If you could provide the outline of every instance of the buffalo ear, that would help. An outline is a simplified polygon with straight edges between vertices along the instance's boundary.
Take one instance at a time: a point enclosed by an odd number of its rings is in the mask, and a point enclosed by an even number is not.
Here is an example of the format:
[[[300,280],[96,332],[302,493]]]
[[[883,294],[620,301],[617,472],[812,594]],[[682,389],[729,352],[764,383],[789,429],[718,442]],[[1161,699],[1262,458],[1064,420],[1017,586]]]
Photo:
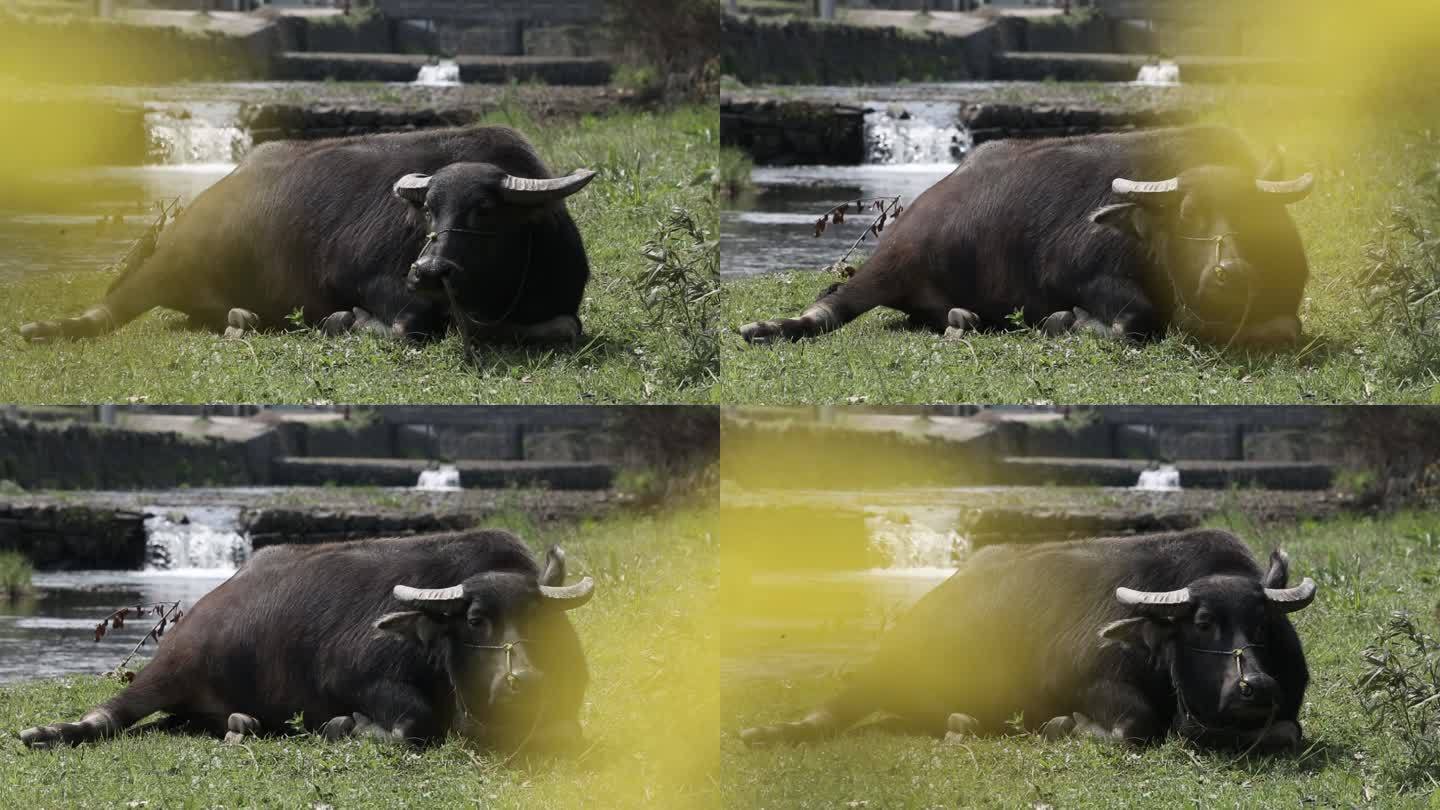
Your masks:
[[[557,545],[553,545],[547,551],[545,568],[540,578],[540,584],[546,586],[563,586],[566,576],[566,567],[564,551]]]
[[[1280,549],[1275,549],[1270,556],[1269,567],[1262,580],[1262,586],[1266,588],[1286,588],[1288,580],[1288,555]]]
[[[428,187],[431,177],[424,174],[412,173],[399,178],[392,187],[392,193],[399,198],[417,206],[424,203],[428,191]]]
[[[1139,239],[1144,239],[1147,233],[1148,215],[1142,207],[1135,203],[1126,202],[1106,205],[1092,211],[1089,216],[1090,221],[1100,225],[1117,229]]]
[[[442,634],[443,628],[425,613],[418,611],[399,611],[385,614],[372,625],[376,630],[427,646]]]
[[[1147,651],[1153,656],[1158,656],[1164,643],[1170,639],[1174,632],[1174,622],[1168,619],[1144,616],[1121,619],[1111,622],[1101,628],[1098,634],[1103,643],[1116,643],[1123,646],[1139,648]]]

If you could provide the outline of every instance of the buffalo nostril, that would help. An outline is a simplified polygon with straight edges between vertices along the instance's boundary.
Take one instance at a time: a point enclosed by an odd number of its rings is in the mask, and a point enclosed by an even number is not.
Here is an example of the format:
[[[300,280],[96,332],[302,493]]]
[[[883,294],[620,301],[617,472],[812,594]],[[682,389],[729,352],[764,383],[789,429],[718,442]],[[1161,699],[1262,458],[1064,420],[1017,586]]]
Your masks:
[[[1254,690],[1248,681],[1242,681],[1239,684],[1239,690],[1242,696],[1249,698],[1253,696]]]

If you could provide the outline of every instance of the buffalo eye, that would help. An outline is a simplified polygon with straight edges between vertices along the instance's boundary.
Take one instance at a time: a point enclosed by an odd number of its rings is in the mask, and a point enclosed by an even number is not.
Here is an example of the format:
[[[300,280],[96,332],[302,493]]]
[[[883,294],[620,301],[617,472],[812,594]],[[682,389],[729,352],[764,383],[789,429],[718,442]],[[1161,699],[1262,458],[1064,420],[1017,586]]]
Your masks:
[[[1197,630],[1201,632],[1209,632],[1213,626],[1211,619],[1207,614],[1196,614],[1194,620],[1194,625]]]
[[[471,615],[466,619],[469,625],[477,630],[483,635],[487,637],[490,635],[490,631],[491,623],[489,619],[481,615]]]

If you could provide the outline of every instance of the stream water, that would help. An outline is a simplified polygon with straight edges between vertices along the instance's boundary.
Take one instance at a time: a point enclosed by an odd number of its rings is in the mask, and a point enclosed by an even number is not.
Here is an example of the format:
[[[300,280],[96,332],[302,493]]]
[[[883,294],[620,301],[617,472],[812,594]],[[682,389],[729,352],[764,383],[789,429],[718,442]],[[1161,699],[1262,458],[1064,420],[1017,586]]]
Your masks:
[[[763,570],[739,577],[727,576],[724,646],[721,662],[722,677],[729,684],[810,676],[844,669],[861,661],[876,645],[887,627],[925,594],[953,574],[969,543],[955,528],[960,518],[961,508],[898,502],[888,495],[877,497],[875,506],[867,506],[865,529],[870,547],[885,564],[870,568],[851,570]]]
[[[153,626],[153,619],[133,619],[98,642],[93,638],[96,624],[117,608],[179,600],[185,610],[232,575],[250,554],[250,541],[239,528],[239,508],[188,505],[180,506],[157,505],[146,510],[153,513],[144,523],[147,536],[147,568],[142,571],[79,571],[39,573],[33,578],[33,594],[15,603],[0,602],[0,683],[75,674],[95,674],[115,668]],[[151,657],[156,647],[151,641],[137,653],[137,661]]]
[[[721,229],[725,249],[720,260],[722,277],[740,277],[793,269],[819,269],[837,261],[869,226],[874,215],[849,216],[841,225],[830,226],[820,238],[813,235],[815,220],[830,207],[846,201],[899,194],[906,205],[952,170],[970,147],[969,134],[958,121],[959,103],[912,101],[901,103],[870,102],[864,122],[866,161],[859,166],[824,166],[756,167],[751,176],[756,191],[722,212]],[[856,258],[869,254],[877,242],[873,234],[857,247]]]

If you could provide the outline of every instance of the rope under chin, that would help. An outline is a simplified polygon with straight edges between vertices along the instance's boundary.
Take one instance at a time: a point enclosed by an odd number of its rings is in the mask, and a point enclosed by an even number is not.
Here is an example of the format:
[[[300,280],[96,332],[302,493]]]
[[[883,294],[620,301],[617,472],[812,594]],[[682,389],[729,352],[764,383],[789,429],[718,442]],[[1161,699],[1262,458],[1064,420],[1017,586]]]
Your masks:
[[[1186,302],[1172,274],[1166,274],[1171,286],[1177,312],[1184,314],[1191,322],[1205,327],[1212,326],[1224,326],[1227,322],[1202,318],[1198,312]],[[1241,274],[1245,284],[1245,307],[1235,328],[1222,350],[1227,352],[1244,329],[1249,319],[1254,297],[1251,280],[1248,274]],[[1220,267],[1223,246],[1225,239],[1234,239],[1237,234],[1229,231],[1215,236],[1205,237],[1177,236],[1176,238],[1191,241],[1212,242],[1215,246],[1215,255],[1213,265],[1223,278],[1223,271]]]
[[[441,277],[451,317],[461,335],[467,357],[474,360],[471,327],[486,329],[501,325],[513,315],[527,287],[528,275],[533,256],[534,228],[526,228],[526,254],[519,283],[506,309],[496,320],[485,320],[473,317],[462,306],[448,273]],[[445,233],[455,233],[495,238],[500,232],[496,230],[487,230],[456,228],[446,228],[426,233],[426,240],[417,257],[423,257],[437,238]]]
[[[1192,724],[1203,732],[1216,731],[1225,731],[1224,727],[1211,727],[1196,717],[1189,707],[1177,669],[1178,661],[1172,659],[1170,669],[1172,687],[1175,691],[1177,706],[1186,722]],[[1244,669],[1244,654],[1247,649],[1266,647],[1261,643],[1250,643],[1239,647],[1228,650],[1188,647],[1190,651],[1206,654],[1232,656],[1235,662],[1242,694],[1248,694],[1249,685]],[[1272,704],[1271,710],[1263,727],[1259,730],[1250,746],[1239,755],[1242,757],[1248,755],[1267,737],[1274,724],[1278,710],[1278,704]]]

